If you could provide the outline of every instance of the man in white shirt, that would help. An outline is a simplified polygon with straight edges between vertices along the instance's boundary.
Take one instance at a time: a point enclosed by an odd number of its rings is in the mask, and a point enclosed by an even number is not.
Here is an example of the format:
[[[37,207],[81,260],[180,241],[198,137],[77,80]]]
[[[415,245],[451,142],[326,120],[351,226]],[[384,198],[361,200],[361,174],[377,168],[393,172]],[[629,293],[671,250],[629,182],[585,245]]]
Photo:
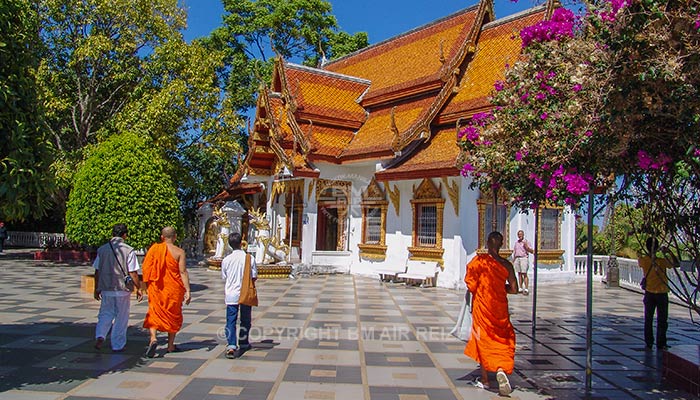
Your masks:
[[[230,234],[228,240],[233,252],[224,258],[221,265],[222,277],[225,282],[224,290],[226,307],[226,334],[227,342],[226,357],[231,359],[240,357],[250,348],[249,337],[248,337],[251,326],[251,313],[252,307],[244,304],[239,304],[241,289],[247,259],[249,260],[251,269],[251,277],[254,283],[257,278],[257,271],[255,260],[251,257],[245,251],[241,250],[241,243],[242,239],[240,234],[235,232]],[[236,326],[239,314],[240,316],[240,331],[237,333]]]
[[[124,242],[128,230],[125,224],[117,224],[113,227],[112,238],[97,250],[97,256],[93,264],[95,271],[95,281],[94,298],[101,302],[96,329],[96,341],[94,346],[97,350],[101,349],[107,334],[111,330],[111,346],[113,352],[123,352],[127,339],[126,335],[130,310],[130,300],[131,290],[126,286],[125,279],[128,274],[133,281],[136,291],[137,300],[141,302],[142,296],[138,272],[140,267],[133,248]]]
[[[530,246],[528,241],[524,237],[524,232],[520,229],[517,233],[518,240],[515,242],[513,250],[513,263],[515,270],[518,274],[519,286],[521,292],[526,295],[530,292],[528,288],[529,284],[528,271],[529,267],[528,258],[528,253],[534,254],[534,250]]]

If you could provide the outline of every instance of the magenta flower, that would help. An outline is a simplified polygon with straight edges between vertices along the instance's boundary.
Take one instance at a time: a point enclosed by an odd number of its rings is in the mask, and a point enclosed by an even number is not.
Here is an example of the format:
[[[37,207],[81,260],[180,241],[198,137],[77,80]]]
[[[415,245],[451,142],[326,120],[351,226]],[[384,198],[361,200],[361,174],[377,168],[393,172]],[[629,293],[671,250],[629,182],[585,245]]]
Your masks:
[[[535,185],[539,188],[542,188],[544,184],[544,183],[541,177],[540,178],[537,174],[531,173],[529,177],[529,178],[533,180]]]
[[[576,203],[575,199],[574,199],[570,197],[566,197],[565,200],[565,204],[570,205],[575,205]],[[579,215],[577,215],[577,219],[581,218],[581,216]]]
[[[575,195],[581,195],[589,191],[589,182],[582,175],[576,174],[567,174],[563,178],[567,185],[567,191]]]
[[[563,166],[564,165],[560,165],[554,172],[552,176],[555,178],[563,177],[565,170]]]
[[[555,188],[557,184],[556,178],[552,177],[551,176],[549,183],[548,188],[551,189]]]
[[[504,82],[499,80],[495,82],[494,87],[496,91],[501,91],[503,90],[505,86]]]
[[[554,193],[553,190],[550,189],[546,191],[545,196],[548,199],[552,199],[550,198],[554,197]]]
[[[516,151],[515,156],[515,160],[517,161],[521,161],[523,157],[522,153],[520,151]]]
[[[694,156],[699,157],[700,157],[700,149],[695,149],[694,152]]]
[[[535,95],[536,99],[541,101],[542,100],[546,99],[546,94],[542,92],[538,92],[536,96]]]
[[[474,142],[478,141],[479,137],[479,130],[475,127],[470,125],[459,131],[458,138],[461,139],[465,137],[466,135],[466,139],[472,142]]]
[[[469,163],[465,163],[467,164],[464,164],[461,171],[461,175],[465,177],[467,177],[474,169],[473,165]]]
[[[540,119],[545,120],[548,118],[548,114],[545,112],[540,115]]]
[[[582,89],[582,85],[580,84],[575,84],[572,88],[572,89],[574,92],[578,92]]]

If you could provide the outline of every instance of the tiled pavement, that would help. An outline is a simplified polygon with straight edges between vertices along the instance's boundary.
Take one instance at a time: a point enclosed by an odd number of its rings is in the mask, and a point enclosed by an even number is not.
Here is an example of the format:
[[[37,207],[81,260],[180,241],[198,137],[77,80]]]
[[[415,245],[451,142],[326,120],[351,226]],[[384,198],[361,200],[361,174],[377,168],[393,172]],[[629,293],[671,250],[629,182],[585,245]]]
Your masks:
[[[344,275],[323,275],[290,280],[259,280],[260,307],[253,309],[253,349],[236,361],[224,358],[222,283],[218,273],[202,268],[190,268],[193,293],[192,303],[184,309],[185,323],[176,340],[185,351],[165,354],[163,334],[157,357],[149,359],[142,357],[148,338],[141,326],[148,304],[132,302],[131,323],[126,353],[113,354],[109,350],[109,340],[101,353],[93,349],[94,325],[99,304],[80,289],[80,275],[92,272],[88,265],[71,266],[0,257],[0,399],[345,399],[418,400],[499,398],[497,393],[476,388],[469,383],[479,374],[476,363],[462,354],[464,345],[448,333],[459,310],[462,293],[447,289],[407,287],[399,284],[380,284],[378,280]],[[510,296],[512,318],[517,331],[516,370],[511,377],[514,399],[585,399],[585,283],[540,285],[538,296],[537,333],[532,335],[532,296]],[[643,350],[641,295],[621,289],[607,289],[597,282],[594,288],[593,391],[588,398],[629,399],[694,398],[661,380],[661,354]],[[672,304],[669,336],[671,345],[700,343],[697,327],[691,325],[688,312]]]

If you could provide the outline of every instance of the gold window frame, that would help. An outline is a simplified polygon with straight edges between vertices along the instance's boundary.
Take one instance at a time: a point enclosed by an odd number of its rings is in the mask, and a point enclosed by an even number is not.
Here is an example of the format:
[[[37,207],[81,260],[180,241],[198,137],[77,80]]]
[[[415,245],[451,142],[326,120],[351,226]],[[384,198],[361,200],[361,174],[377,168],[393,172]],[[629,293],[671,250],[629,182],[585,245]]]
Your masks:
[[[563,215],[563,208],[559,207],[541,207],[537,210],[539,219],[538,230],[538,264],[562,264],[563,262],[562,257],[565,251],[561,247],[561,226]],[[558,212],[556,224],[559,228],[556,237],[557,244],[555,249],[543,249],[542,244],[543,232],[542,223],[542,210],[557,210]]]
[[[362,234],[360,243],[358,245],[360,257],[372,260],[380,261],[386,259],[386,218],[388,207],[388,203],[385,193],[373,177],[367,188],[362,194],[361,206],[362,210]],[[367,217],[369,210],[376,208],[380,209],[380,232],[379,243],[365,243],[367,235]]]
[[[486,242],[487,238],[485,233],[487,224],[491,225],[492,221],[486,221],[486,210],[488,206],[493,206],[493,193],[482,193],[477,201],[478,213],[478,237],[477,254],[482,254],[487,253]],[[509,215],[510,209],[506,204],[508,200],[507,195],[503,192],[498,195],[496,207],[505,207],[504,232],[501,232],[504,238],[503,245],[499,252],[500,256],[507,258],[513,253],[509,243],[510,221]]]
[[[414,260],[437,261],[441,268],[444,268],[444,263],[443,256],[444,250],[442,246],[443,232],[443,224],[445,201],[441,194],[441,185],[436,186],[431,179],[425,178],[416,189],[414,184],[413,191],[414,195],[412,200],[410,200],[412,211],[413,224],[412,231],[412,246],[408,248],[410,254],[409,259]],[[434,246],[419,246],[417,227],[418,228],[418,206],[423,206],[425,205],[431,205],[436,207],[437,226],[436,227],[436,242]]]

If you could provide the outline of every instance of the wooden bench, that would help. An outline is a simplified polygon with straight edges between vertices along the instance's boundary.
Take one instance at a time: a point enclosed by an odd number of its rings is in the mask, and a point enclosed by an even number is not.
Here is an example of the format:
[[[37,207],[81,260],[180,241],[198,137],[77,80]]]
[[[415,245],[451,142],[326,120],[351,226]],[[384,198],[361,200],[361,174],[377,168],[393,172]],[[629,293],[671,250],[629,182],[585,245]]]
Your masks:
[[[397,274],[397,278],[406,280],[406,283],[417,282],[418,281],[423,288],[426,284],[434,287],[436,285],[437,275],[440,269],[437,261],[433,261],[407,260],[406,272]]]

